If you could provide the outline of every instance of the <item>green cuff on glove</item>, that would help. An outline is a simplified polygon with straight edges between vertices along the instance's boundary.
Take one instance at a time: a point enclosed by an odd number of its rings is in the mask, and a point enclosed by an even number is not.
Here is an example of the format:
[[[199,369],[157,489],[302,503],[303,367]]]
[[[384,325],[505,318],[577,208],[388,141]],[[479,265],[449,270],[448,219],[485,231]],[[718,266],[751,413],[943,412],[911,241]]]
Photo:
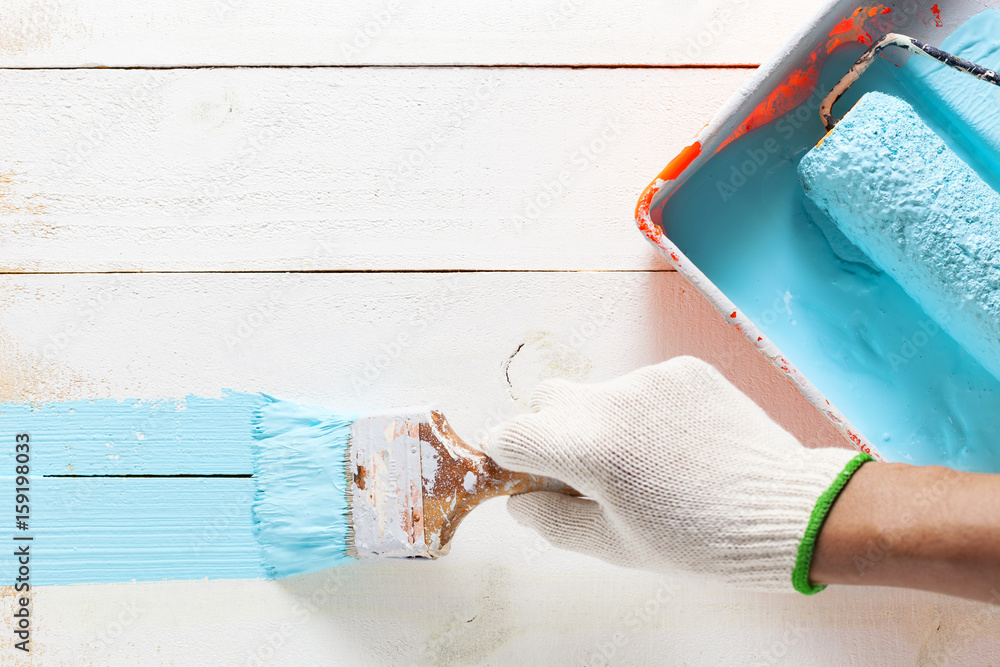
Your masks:
[[[816,539],[823,524],[836,498],[855,472],[865,463],[874,459],[869,454],[861,453],[851,459],[826,490],[818,499],[811,514],[804,536],[799,546],[795,566],[792,575],[792,583],[795,590],[806,595],[812,595],[823,590],[826,585],[814,585],[809,580],[809,573],[814,552]]]

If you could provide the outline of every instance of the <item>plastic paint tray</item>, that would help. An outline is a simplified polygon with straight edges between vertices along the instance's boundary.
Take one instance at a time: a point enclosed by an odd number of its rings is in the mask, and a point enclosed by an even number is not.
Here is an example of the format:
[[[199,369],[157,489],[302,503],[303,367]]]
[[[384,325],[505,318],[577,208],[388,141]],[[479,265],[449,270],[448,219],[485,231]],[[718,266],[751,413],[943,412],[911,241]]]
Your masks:
[[[853,41],[868,45],[886,32],[899,32],[933,44],[940,44],[956,28],[977,13],[999,5],[996,1],[968,0],[940,1],[912,0],[882,3],[834,0],[803,26],[747,81],[696,136],[661,172],[642,193],[636,208],[636,220],[639,228],[684,278],[688,281],[777,368],[824,414],[854,447],[879,459],[884,458],[877,449],[768,338],[669,238],[670,221],[662,219],[664,205],[685,181],[731,141],[778,118],[806,101],[815,91],[820,70],[831,53],[840,45]],[[885,54],[896,63],[905,61],[906,53]]]

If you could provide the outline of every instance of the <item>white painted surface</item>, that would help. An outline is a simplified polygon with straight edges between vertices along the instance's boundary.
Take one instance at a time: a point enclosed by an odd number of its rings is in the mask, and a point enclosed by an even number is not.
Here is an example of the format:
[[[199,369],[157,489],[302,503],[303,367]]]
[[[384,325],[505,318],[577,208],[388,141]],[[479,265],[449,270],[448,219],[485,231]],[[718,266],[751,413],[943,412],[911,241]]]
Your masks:
[[[674,272],[507,272],[354,274],[336,273],[274,274],[171,274],[9,275],[0,277],[0,309],[3,314],[0,401],[26,396],[38,401],[114,397],[153,398],[219,394],[220,390],[264,391],[283,398],[364,411],[433,403],[441,407],[460,436],[475,441],[483,430],[523,409],[533,387],[548,376],[597,382],[679,354],[695,354],[713,362],[802,439],[814,445],[838,436],[783,377]]]
[[[30,274],[0,276],[0,400],[215,394],[223,387],[267,391],[293,399],[368,408],[435,401],[468,439],[521,409],[532,386],[545,376],[597,381],[683,352],[714,362],[796,435],[812,445],[831,441],[831,428],[675,273],[664,271],[631,224],[636,194],[746,75],[744,70],[275,69],[231,70],[1,72],[0,270]],[[449,556],[435,563],[363,563],[283,582],[223,581],[56,587],[35,591],[35,651],[28,661],[11,650],[8,593],[0,600],[0,664],[351,665],[996,664],[1000,614],[985,606],[907,591],[831,589],[814,598],[750,595],[619,569],[550,548],[510,520],[501,502],[492,501],[465,520]],[[816,3],[551,3],[505,2],[472,6],[451,0],[410,7],[362,55],[367,63],[683,62],[684,43],[657,37],[684,34],[734,9],[697,62],[759,62]],[[341,63],[337,44],[381,5],[301,2],[51,3],[16,0],[0,16],[0,65],[25,66]],[[617,112],[634,126],[587,168],[562,200],[520,233],[502,227],[508,210],[533,195]],[[461,123],[400,194],[382,199],[378,184],[486,76],[498,81],[495,100]],[[218,271],[220,273],[47,275],[39,271]],[[560,6],[580,9],[555,30],[535,27]],[[373,269],[388,273],[253,273],[263,271]],[[54,173],[67,151],[80,162],[60,177]],[[398,334],[419,327],[404,346]],[[426,273],[454,267],[469,273]]]
[[[719,0],[695,3],[678,0],[641,0],[625,3],[608,0],[503,0],[496,2],[365,0],[354,2],[312,2],[308,0],[175,0],[171,2],[131,2],[127,0],[6,0],[0,24],[0,66],[38,67],[105,66],[443,64],[598,64],[761,63],[796,25],[816,11],[822,3],[816,0],[789,3],[778,0]]]
[[[0,71],[0,145],[8,147],[0,157],[0,267],[30,271],[183,270],[642,269],[667,266],[635,229],[632,210],[644,185],[681,149],[747,76],[748,70],[460,69],[259,69],[159,70]]]

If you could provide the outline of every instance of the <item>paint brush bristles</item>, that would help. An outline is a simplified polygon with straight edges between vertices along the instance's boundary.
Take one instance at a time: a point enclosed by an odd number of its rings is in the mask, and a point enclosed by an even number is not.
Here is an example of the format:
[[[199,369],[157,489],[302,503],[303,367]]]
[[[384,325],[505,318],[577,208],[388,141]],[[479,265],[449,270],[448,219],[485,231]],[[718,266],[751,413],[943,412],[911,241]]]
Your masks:
[[[357,558],[436,558],[446,554],[458,523],[479,503],[491,497],[541,490],[576,493],[557,480],[508,471],[458,438],[440,413],[426,406],[354,415],[268,398],[254,414],[254,466],[257,488],[253,509],[256,533],[267,572],[273,579],[329,568]]]
[[[350,490],[346,474],[351,426],[359,416],[268,397],[253,415],[254,467],[257,486],[253,509],[256,533],[266,568],[273,579],[326,569],[352,560],[353,534],[348,497]]]

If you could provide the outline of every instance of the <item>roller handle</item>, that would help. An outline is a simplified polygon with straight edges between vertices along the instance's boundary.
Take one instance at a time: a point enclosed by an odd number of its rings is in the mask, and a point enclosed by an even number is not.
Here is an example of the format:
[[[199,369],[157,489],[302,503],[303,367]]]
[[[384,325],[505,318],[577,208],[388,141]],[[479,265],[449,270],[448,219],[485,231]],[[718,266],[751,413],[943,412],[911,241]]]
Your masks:
[[[820,117],[827,131],[832,130],[837,122],[832,113],[832,107],[869,67],[880,52],[888,46],[897,46],[918,54],[931,58],[950,67],[992,84],[1000,86],[1000,75],[995,71],[954,55],[910,37],[894,33],[888,33],[872,45],[865,53],[860,56],[848,72],[840,80],[823,100],[820,107]]]

